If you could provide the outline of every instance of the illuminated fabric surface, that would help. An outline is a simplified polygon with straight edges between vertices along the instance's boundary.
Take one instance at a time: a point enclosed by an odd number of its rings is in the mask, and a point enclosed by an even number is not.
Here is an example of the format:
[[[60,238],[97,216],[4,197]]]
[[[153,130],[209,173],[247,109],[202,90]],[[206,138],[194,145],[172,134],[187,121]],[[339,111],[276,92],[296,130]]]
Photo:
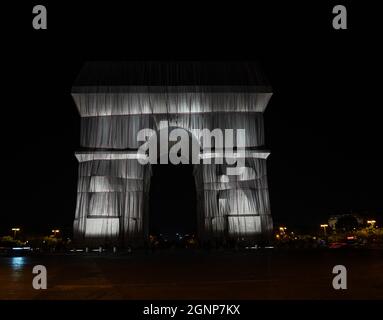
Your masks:
[[[137,143],[137,132],[142,129],[152,129],[159,133],[161,121],[165,121],[170,128],[184,128],[199,141],[201,137],[195,135],[195,129],[246,129],[246,156],[245,167],[239,176],[227,176],[225,164],[194,164],[194,171],[197,193],[197,205],[198,235],[201,240],[236,238],[254,239],[259,236],[269,234],[273,228],[269,202],[266,169],[266,159],[269,153],[260,149],[264,143],[263,113],[272,94],[269,88],[258,84],[229,86],[225,84],[215,86],[202,84],[194,85],[176,85],[170,80],[171,85],[154,85],[142,86],[141,80],[138,87],[130,82],[114,85],[107,72],[106,80],[85,68],[86,80],[77,82],[73,88],[72,94],[81,117],[81,132],[80,145],[86,150],[76,153],[79,164],[78,192],[74,229],[76,240],[97,244],[120,243],[130,244],[142,243],[148,233],[148,197],[150,185],[151,165],[141,165],[137,160],[137,150],[141,143]],[[215,152],[213,143],[212,158],[219,156],[219,150]],[[201,143],[201,158],[209,156],[202,152],[204,146]],[[161,75],[155,75],[154,79],[160,79]],[[148,75],[145,79],[151,79]]]

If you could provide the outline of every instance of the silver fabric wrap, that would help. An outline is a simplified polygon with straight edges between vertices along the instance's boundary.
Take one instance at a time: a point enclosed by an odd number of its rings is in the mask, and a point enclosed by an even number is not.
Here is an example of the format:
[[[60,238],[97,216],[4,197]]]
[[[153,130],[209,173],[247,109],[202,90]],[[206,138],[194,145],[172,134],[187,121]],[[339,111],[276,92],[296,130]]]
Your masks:
[[[198,113],[221,112],[263,112],[272,94],[273,93],[255,92],[193,92],[185,91],[179,88],[175,91],[170,89],[163,92],[151,92],[151,89],[145,90],[140,90],[140,92],[114,92],[115,88],[99,88],[105,92],[89,92],[82,90],[84,92],[71,92],[80,114],[82,117],[145,114],[183,114]]]
[[[148,191],[148,174],[150,177],[150,167],[139,164],[137,160],[125,159],[119,160],[93,160],[79,163],[79,170],[77,206],[74,224],[74,229],[76,238],[86,238],[95,242],[115,241],[121,236],[128,242],[142,236],[143,229],[144,207],[144,200]]]
[[[153,92],[149,90],[145,92],[128,87],[122,88],[104,88],[91,87],[87,88],[76,88],[72,94],[81,116],[81,146],[88,150],[76,154],[79,164],[78,194],[74,229],[75,239],[101,244],[121,242],[128,243],[143,241],[148,230],[148,194],[150,183],[151,165],[141,165],[134,154],[142,142],[137,143],[137,132],[142,129],[152,129],[159,134],[161,121],[167,121],[169,127],[185,128],[201,143],[196,129],[245,129],[246,148],[261,147],[264,143],[263,112],[271,96],[271,92],[209,92],[203,89],[190,92],[183,88]],[[266,169],[266,159],[268,151],[252,152],[252,157],[246,157],[245,166],[239,176],[227,176],[225,164],[205,164],[194,165],[194,169],[197,194],[198,233],[201,239],[222,238],[253,238],[270,233],[272,229],[272,222],[269,204]],[[251,154],[252,150],[248,149],[246,154]]]
[[[250,238],[254,238],[272,231],[272,222],[269,204],[266,170],[266,160],[262,159],[246,159],[246,166],[241,175],[237,176],[228,176],[224,174],[226,171],[225,165],[201,165],[195,166],[195,173],[198,197],[202,205],[201,209],[200,220],[201,226],[206,236],[220,237],[225,235],[230,237],[239,238],[243,237]]]
[[[245,147],[256,147],[264,145],[263,114],[258,112],[246,113],[235,113],[231,112],[228,113],[169,114],[139,115],[104,116],[96,117],[83,117],[81,120],[81,146],[89,148],[132,149],[138,148],[142,142],[137,142],[137,133],[143,129],[148,129],[159,130],[161,121],[167,121],[169,127],[176,127],[185,129],[194,134],[198,141],[203,142],[201,132],[197,129],[205,128],[211,131],[217,128],[222,130],[236,128],[245,130]],[[237,146],[237,139],[236,132],[234,129],[234,146]],[[212,145],[214,148],[214,140]],[[204,143],[201,143],[202,148]]]

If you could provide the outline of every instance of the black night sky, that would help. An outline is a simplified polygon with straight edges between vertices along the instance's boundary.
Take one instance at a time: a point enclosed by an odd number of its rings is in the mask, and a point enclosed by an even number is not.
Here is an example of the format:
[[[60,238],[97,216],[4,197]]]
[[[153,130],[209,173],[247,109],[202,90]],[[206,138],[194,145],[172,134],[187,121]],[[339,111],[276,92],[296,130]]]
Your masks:
[[[2,142],[3,162],[2,188],[3,200],[1,215],[0,234],[6,234],[12,226],[19,226],[27,232],[49,232],[54,227],[70,232],[75,211],[77,179],[77,162],[73,153],[80,148],[80,118],[70,94],[71,86],[85,60],[258,60],[269,78],[274,94],[265,112],[266,147],[272,151],[268,161],[268,169],[272,215],[276,225],[285,224],[293,229],[301,227],[314,228],[331,214],[351,211],[372,215],[381,220],[383,213],[383,190],[381,108],[381,61],[382,55],[376,22],[367,6],[350,3],[348,10],[349,30],[335,31],[332,27],[332,4],[299,2],[291,3],[233,7],[222,3],[216,7],[208,7],[204,4],[140,6],[105,5],[92,2],[85,7],[48,3],[48,31],[32,30],[32,4],[16,9],[20,14],[15,17],[14,28],[2,39],[3,63]],[[164,168],[152,182],[157,191],[157,201],[167,202],[175,201],[172,211],[183,208],[186,201],[191,201],[187,208],[189,218],[193,210],[193,185],[186,170]],[[184,187],[183,196],[171,197],[170,188],[176,184],[178,190]],[[168,180],[159,179],[165,172],[169,174]]]

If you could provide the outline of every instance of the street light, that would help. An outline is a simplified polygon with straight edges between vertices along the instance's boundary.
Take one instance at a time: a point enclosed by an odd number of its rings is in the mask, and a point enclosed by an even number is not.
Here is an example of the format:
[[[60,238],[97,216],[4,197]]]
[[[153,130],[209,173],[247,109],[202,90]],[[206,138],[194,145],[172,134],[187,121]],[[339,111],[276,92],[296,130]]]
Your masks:
[[[326,235],[326,229],[328,226],[328,224],[321,224],[320,227],[324,229],[324,235],[326,238],[327,233]]]
[[[52,229],[52,234],[53,232],[55,237],[57,236],[55,235],[61,231],[58,229]]]
[[[375,222],[376,224],[376,220],[368,220],[367,223],[372,225],[371,226],[373,229]]]
[[[14,239],[16,239],[16,236],[17,232],[21,231],[20,230],[20,228],[12,228],[12,230],[14,233]]]

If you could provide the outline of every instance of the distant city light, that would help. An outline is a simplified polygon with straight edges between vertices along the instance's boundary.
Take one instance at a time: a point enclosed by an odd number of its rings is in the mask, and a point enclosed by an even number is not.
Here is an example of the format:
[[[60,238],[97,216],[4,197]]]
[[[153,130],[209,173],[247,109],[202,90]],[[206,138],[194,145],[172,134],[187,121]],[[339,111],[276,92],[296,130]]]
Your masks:
[[[58,233],[60,233],[60,230],[58,229],[52,229],[52,233],[53,233],[55,237],[57,234]]]
[[[376,220],[367,220],[367,222],[369,225],[370,223],[373,228],[374,226],[374,225],[376,222]]]
[[[10,229],[14,232],[14,240],[16,238],[17,232],[18,232],[22,229],[18,228],[14,228]]]
[[[321,224],[320,227],[323,228],[324,232],[324,236],[326,237],[327,236],[326,229],[328,226],[328,224]]]

